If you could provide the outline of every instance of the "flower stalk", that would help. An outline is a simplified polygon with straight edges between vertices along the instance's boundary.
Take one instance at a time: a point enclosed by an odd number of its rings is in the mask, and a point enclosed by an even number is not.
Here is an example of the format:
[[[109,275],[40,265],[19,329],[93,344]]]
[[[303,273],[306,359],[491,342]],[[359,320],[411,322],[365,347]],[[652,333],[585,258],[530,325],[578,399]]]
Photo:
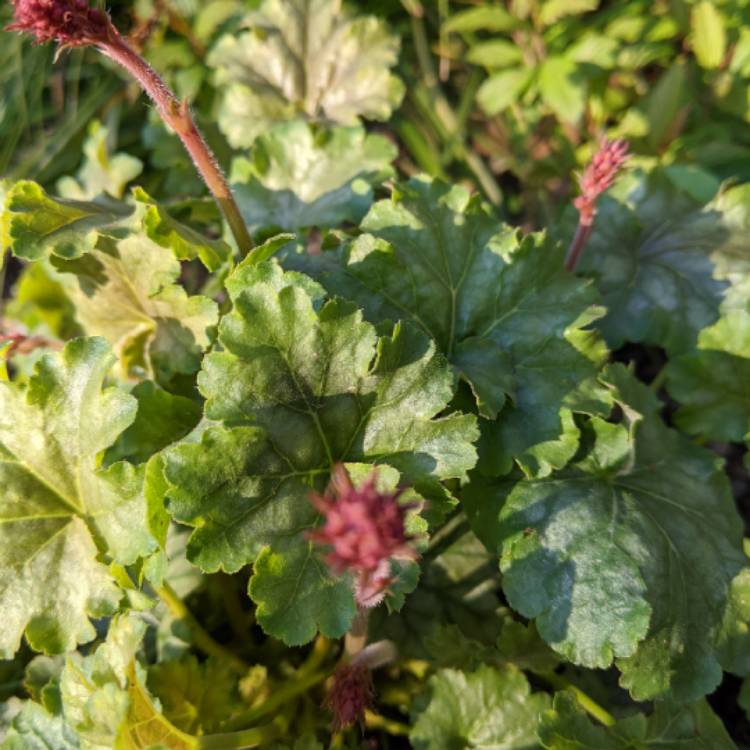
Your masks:
[[[596,204],[599,196],[609,188],[628,157],[628,143],[621,139],[610,141],[603,139],[597,152],[579,180],[581,195],[575,199],[574,204],[579,213],[579,220],[575,235],[569,248],[565,263],[566,271],[574,271],[592,232],[596,213]]]
[[[125,40],[114,26],[108,14],[89,6],[85,0],[14,0],[15,20],[7,29],[32,34],[38,43],[57,42],[61,49],[82,46],[94,46],[104,55],[121,66],[137,81],[153,102],[164,122],[178,135],[209,190],[223,213],[243,257],[249,253],[254,245],[226,179],[214,155],[195,123],[187,103],[179,100],[157,73]]]

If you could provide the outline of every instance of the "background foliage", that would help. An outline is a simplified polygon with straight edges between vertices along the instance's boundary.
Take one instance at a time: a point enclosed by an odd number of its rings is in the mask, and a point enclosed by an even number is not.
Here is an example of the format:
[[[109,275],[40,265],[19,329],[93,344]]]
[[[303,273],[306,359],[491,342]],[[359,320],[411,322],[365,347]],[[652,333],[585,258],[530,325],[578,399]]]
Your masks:
[[[475,748],[750,748],[750,575],[745,554],[750,502],[746,457],[750,428],[750,97],[750,5],[742,0],[381,0],[341,3],[336,0],[115,0],[107,6],[118,26],[193,110],[231,181],[243,216],[262,249],[243,262],[187,156],[134,85],[90,49],[60,54],[10,33],[0,36],[0,169],[4,361],[0,386],[0,748],[360,747]],[[421,555],[370,619],[370,639],[390,638],[399,649],[396,661],[374,673],[377,703],[360,728],[332,735],[321,701],[355,611],[350,583],[325,569],[304,533],[320,520],[306,496],[324,487],[333,461],[345,462],[356,480],[378,465],[382,486],[409,485]],[[576,275],[563,270],[564,249],[575,231],[576,177],[604,135],[630,141],[628,169],[600,202],[595,227]]]

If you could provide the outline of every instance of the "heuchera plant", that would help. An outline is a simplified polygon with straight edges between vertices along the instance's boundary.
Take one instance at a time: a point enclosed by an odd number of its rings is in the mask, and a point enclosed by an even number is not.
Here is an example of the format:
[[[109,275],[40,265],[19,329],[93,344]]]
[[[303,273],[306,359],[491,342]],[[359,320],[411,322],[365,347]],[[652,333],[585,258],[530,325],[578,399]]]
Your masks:
[[[10,30],[58,45],[58,53],[91,46],[142,88],[168,133],[148,127],[177,165],[176,136],[212,198],[174,194],[154,164],[131,191],[145,164],[128,154],[112,154],[109,130],[93,125],[80,171],[51,188],[23,178],[0,182],[2,269],[17,278],[0,327],[0,750],[95,750],[368,747],[644,750],[736,748],[742,731],[721,720],[750,706],[750,567],[732,486],[747,481],[742,462],[750,430],[750,285],[750,191],[745,184],[716,184],[688,165],[660,164],[620,138],[599,138],[579,179],[579,192],[543,232],[525,233],[500,220],[504,196],[487,163],[463,141],[461,120],[440,88],[452,65],[442,30],[436,71],[425,29],[428,6],[404,1],[417,66],[441,127],[485,195],[417,173],[382,132],[365,131],[363,120],[389,121],[406,90],[396,74],[399,40],[376,16],[360,16],[336,0],[267,0],[212,3],[188,35],[193,53],[205,57],[217,98],[195,115],[141,55],[139,37],[123,37],[106,11],[81,0],[13,0]],[[477,3],[453,17],[444,33],[510,30],[522,46],[526,21],[538,56],[544,28],[569,12],[551,0],[522,7]],[[531,55],[524,74],[467,81],[493,109],[502,82],[522,97],[555,73]],[[195,121],[206,122],[217,153],[234,156],[227,178]],[[514,45],[495,44],[491,53],[518,62]],[[740,702],[719,714],[719,688]],[[414,132],[399,119],[392,130],[413,144]],[[555,99],[562,118],[573,108]],[[694,13],[715,22],[699,2]]]

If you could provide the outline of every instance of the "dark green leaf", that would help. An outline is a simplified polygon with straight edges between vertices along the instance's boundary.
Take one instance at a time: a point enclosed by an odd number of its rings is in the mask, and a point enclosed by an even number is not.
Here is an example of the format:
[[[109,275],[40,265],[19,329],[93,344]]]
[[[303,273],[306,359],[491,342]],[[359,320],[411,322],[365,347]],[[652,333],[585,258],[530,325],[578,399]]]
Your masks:
[[[657,703],[653,713],[647,717],[642,714],[637,714],[617,722],[613,727],[605,727],[594,724],[577,704],[573,695],[559,692],[555,697],[553,707],[542,714],[539,730],[542,746],[547,750],[631,750],[668,748],[676,750],[736,750],[736,746],[727,733],[722,723],[704,700],[685,706],[666,703]]]
[[[474,528],[489,547],[499,552],[505,593],[511,605],[527,617],[535,619],[540,634],[554,649],[575,663],[590,667],[607,667],[616,659],[622,673],[621,684],[638,700],[669,697],[692,701],[712,691],[721,680],[722,666],[741,671],[747,668],[747,635],[742,623],[747,616],[748,571],[742,548],[742,533],[728,482],[715,456],[663,426],[658,416],[658,403],[648,390],[617,366],[607,373],[617,400],[626,416],[625,424],[616,425],[594,418],[591,423],[597,438],[589,454],[571,468],[543,480],[510,481],[484,486],[474,481],[463,497]]]
[[[225,351],[208,354],[198,381],[206,400],[206,416],[223,424],[206,428],[199,443],[190,442],[165,452],[171,514],[179,521],[196,527],[187,555],[205,571],[235,571],[247,563],[256,562],[249,592],[258,605],[258,621],[271,633],[294,645],[312,639],[318,627],[327,635],[338,638],[348,627],[355,608],[348,580],[332,578],[304,534],[319,520],[308,499],[310,490],[324,486],[334,461],[391,465],[418,491],[442,500],[437,480],[464,477],[474,463],[475,418],[459,414],[434,419],[452,397],[454,378],[429,339],[409,327],[397,327],[391,337],[378,338],[375,331],[350,304],[334,301],[321,305],[322,289],[302,275],[282,272],[276,265],[241,266],[228,282],[235,309],[221,322],[220,339]]]

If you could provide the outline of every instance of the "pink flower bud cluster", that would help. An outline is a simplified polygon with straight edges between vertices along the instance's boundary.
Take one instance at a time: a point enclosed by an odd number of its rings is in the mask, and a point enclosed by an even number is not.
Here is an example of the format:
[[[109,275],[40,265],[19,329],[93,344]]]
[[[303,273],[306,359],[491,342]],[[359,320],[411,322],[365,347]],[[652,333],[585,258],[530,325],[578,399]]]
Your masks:
[[[393,493],[381,493],[376,488],[376,475],[371,475],[359,488],[355,488],[345,468],[338,464],[333,471],[331,482],[325,494],[313,494],[310,501],[325,518],[323,527],[308,534],[309,538],[329,549],[324,559],[335,575],[348,571],[355,576],[355,592],[358,604],[364,607],[374,606],[382,600],[391,581],[390,560],[395,559],[415,559],[416,553],[410,544],[413,540],[405,531],[405,516],[413,506],[399,503],[400,491]]]
[[[115,31],[107,14],[100,10],[90,7],[85,0],[13,0],[15,11],[14,21],[6,29],[32,34],[38,43],[56,41],[67,47],[95,44],[106,41]]]
[[[332,728],[336,733],[356,723],[363,721],[365,710],[372,705],[374,695],[371,671],[366,665],[354,663],[340,665],[335,671],[330,689],[326,698],[325,705],[333,714]]]
[[[599,149],[586,169],[580,179],[581,195],[573,202],[579,212],[581,225],[589,227],[593,224],[598,197],[612,185],[615,177],[624,164],[628,157],[628,143],[621,139],[612,141],[602,140]]]

